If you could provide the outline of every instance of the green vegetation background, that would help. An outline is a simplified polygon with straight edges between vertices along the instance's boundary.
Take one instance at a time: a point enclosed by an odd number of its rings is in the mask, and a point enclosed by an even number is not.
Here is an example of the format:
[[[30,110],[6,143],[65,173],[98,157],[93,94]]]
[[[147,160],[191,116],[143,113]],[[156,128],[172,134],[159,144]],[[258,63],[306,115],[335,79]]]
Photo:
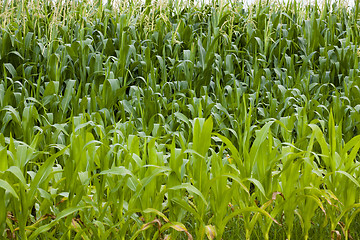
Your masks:
[[[359,0],[352,9],[341,3],[305,6],[294,1],[284,5],[262,3],[246,8],[238,1],[216,1],[209,5],[197,5],[180,1],[138,3],[134,1],[103,4],[74,1],[13,0],[0,3],[0,238],[33,239],[300,239],[360,239],[360,165],[358,151],[360,147]]]

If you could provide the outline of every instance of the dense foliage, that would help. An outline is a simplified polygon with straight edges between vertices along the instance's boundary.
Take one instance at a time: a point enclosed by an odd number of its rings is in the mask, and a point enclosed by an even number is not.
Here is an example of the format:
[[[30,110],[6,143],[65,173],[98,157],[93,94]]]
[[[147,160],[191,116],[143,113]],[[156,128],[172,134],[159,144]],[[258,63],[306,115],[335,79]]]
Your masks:
[[[0,238],[37,239],[181,239],[321,239],[360,238],[360,162],[359,158],[360,132],[359,0],[353,9],[341,4],[303,5],[293,2],[280,6],[261,3],[246,9],[241,2],[217,1],[209,5],[197,5],[173,0],[165,3],[110,2],[106,5],[77,1],[1,0],[0,12]]]

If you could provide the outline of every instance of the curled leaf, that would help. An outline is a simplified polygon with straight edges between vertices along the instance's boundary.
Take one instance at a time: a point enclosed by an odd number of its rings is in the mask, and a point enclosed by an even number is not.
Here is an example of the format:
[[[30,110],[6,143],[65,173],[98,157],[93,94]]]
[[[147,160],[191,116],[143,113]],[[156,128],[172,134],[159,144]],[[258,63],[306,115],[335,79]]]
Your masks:
[[[161,221],[160,220],[155,218],[154,220],[145,224],[143,224],[140,230],[143,231],[147,229],[152,225],[157,224],[157,228],[160,229],[162,225]]]
[[[276,200],[276,196],[279,195],[285,200],[285,198],[283,194],[282,193],[277,191],[278,192],[273,192],[272,196],[272,200]]]
[[[332,233],[331,238],[331,240],[334,240],[333,235],[333,233],[335,233],[337,237],[336,236],[336,240],[341,240],[341,236],[340,232],[336,230],[332,230],[331,233]]]
[[[217,235],[216,232],[215,226],[211,225],[207,225],[206,227],[205,225],[205,231],[207,236],[209,240],[211,240],[215,239],[216,235]]]

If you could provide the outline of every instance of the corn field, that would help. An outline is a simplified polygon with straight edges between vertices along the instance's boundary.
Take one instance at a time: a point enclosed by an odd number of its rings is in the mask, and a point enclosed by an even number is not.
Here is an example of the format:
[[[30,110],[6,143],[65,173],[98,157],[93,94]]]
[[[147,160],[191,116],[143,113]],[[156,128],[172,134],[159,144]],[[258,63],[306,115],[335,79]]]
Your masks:
[[[208,4],[198,4],[194,1],[108,1],[105,5],[100,2],[29,0],[0,1],[0,239],[189,239],[337,239],[360,239],[360,26],[359,0],[351,7],[340,1],[305,5],[295,1],[279,4],[264,0],[246,8],[241,1],[213,1]]]

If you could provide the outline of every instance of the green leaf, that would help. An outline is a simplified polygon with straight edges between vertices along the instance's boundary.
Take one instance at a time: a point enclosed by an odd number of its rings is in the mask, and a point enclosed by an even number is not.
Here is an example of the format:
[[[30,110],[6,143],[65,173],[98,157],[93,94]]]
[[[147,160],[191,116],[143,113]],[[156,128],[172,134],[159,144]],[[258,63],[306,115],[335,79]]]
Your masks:
[[[119,175],[124,176],[126,175],[133,176],[132,172],[125,168],[126,167],[120,166],[118,167],[114,167],[108,170],[105,170],[99,173],[101,175],[107,174],[112,175]]]
[[[66,147],[65,147],[59,151],[55,154],[52,155],[45,161],[36,174],[34,179],[32,180],[30,184],[30,188],[28,194],[28,199],[32,200],[33,198],[34,200],[34,196],[37,189],[42,182],[45,181],[52,171],[53,165],[56,159],[57,158],[63,154],[64,154],[67,149],[68,149],[70,145]]]
[[[15,166],[11,166],[10,168],[5,171],[10,172],[13,174],[13,175],[17,177],[17,178],[26,190],[28,188],[28,184],[27,186],[26,181],[19,167]]]
[[[247,178],[243,180],[245,181],[249,181],[253,183],[260,191],[264,196],[265,198],[266,196],[266,195],[263,185],[260,183],[261,182],[253,178]]]
[[[13,195],[16,199],[19,199],[19,197],[13,188],[7,181],[0,179],[0,187],[2,188]]]
[[[4,65],[4,66],[9,72],[12,76],[12,78],[15,78],[17,75],[17,73],[14,67],[11,63],[6,63],[2,65]]]
[[[173,190],[185,189],[190,193],[194,194],[200,197],[203,201],[205,205],[208,205],[206,200],[202,193],[194,186],[189,183],[182,183],[181,185],[175,186],[168,189]]]
[[[338,170],[340,171],[335,171],[335,173],[339,173],[344,175],[345,176],[350,180],[359,188],[360,188],[360,184],[359,181],[358,181],[352,176],[348,173],[344,171]]]

